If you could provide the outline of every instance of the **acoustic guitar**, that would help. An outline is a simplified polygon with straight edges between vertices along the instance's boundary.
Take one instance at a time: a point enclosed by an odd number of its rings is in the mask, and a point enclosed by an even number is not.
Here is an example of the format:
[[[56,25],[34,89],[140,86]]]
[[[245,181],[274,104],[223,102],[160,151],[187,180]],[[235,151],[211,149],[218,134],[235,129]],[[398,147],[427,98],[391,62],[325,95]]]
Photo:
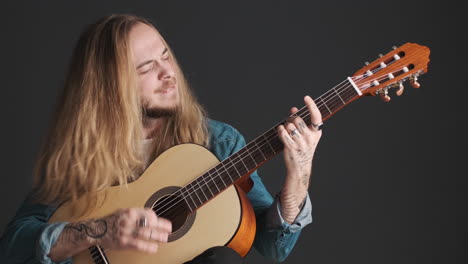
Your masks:
[[[77,221],[102,217],[112,213],[119,208],[140,207],[152,208],[158,216],[169,219],[173,225],[173,231],[170,235],[168,243],[160,245],[157,254],[146,254],[131,250],[108,250],[96,245],[73,257],[73,262],[80,264],[102,263],[123,264],[131,263],[136,264],[171,264],[182,263],[192,259],[208,248],[215,246],[229,246],[245,257],[251,247],[256,233],[255,216],[246,194],[251,186],[248,175],[284,149],[275,129],[281,122],[249,143],[236,153],[220,162],[207,148],[194,144],[185,144],[174,146],[157,157],[137,180],[128,184],[128,188],[117,186],[108,188],[97,195],[97,207],[81,217],[74,217],[74,209],[86,209],[88,205],[83,198],[74,203],[65,203],[56,210],[48,222]],[[413,43],[407,43],[400,47],[393,47],[392,51],[365,66],[319,97],[314,99],[325,121],[343,107],[353,101],[365,95],[378,95],[386,102],[390,101],[388,90],[395,88],[398,96],[403,93],[403,82],[409,81],[413,87],[420,88],[417,77],[427,72],[430,52],[430,48]],[[308,107],[304,107],[295,114],[301,117],[310,126]]]

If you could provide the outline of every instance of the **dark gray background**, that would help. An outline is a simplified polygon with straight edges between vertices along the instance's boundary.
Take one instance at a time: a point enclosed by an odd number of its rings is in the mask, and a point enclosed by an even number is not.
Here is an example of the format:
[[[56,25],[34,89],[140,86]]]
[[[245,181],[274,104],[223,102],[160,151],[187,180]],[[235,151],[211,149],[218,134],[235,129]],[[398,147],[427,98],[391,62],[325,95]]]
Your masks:
[[[113,13],[132,13],[152,19],[173,48],[198,96],[212,118],[232,124],[250,141],[286,116],[291,105],[303,106],[302,97],[307,94],[317,97],[363,66],[364,61],[373,61],[380,52],[386,54],[393,45],[415,42],[430,47],[432,52],[429,72],[420,79],[422,87],[416,90],[407,85],[406,93],[387,104],[374,97],[367,97],[354,102],[328,121],[316,154],[310,194],[312,198],[314,223],[306,228],[286,263],[466,263],[466,205],[465,156],[462,151],[466,148],[463,108],[466,95],[466,56],[464,52],[467,20],[460,7],[448,1],[381,1],[360,0],[352,1],[112,1],[69,3],[65,1],[18,1],[2,4],[1,77],[2,167],[0,231],[4,228],[30,188],[32,164],[43,136],[75,42],[84,26],[102,16]],[[265,183],[273,194],[279,191],[285,173],[281,154],[259,169]],[[247,259],[249,263],[271,263],[252,250]]]

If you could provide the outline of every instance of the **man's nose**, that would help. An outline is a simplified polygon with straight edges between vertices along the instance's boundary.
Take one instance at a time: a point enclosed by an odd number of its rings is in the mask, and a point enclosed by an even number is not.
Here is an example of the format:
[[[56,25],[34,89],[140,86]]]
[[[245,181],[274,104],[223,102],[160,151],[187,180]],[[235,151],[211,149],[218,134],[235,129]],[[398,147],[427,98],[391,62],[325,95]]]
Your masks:
[[[161,80],[165,80],[174,78],[175,77],[175,73],[173,67],[173,65],[169,62],[163,62],[161,65],[158,78]]]

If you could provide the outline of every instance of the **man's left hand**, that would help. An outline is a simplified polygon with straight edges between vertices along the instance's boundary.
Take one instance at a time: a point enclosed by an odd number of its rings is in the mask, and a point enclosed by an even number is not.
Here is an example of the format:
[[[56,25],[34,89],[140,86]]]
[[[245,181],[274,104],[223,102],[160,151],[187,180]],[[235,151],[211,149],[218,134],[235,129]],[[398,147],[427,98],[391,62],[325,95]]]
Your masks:
[[[291,108],[291,118],[285,124],[278,127],[278,133],[284,146],[284,159],[287,171],[287,175],[281,192],[280,199],[283,219],[291,224],[299,213],[307,195],[312,167],[312,162],[316,147],[323,132],[319,129],[319,125],[322,124],[322,117],[318,108],[310,96],[306,96],[304,100],[309,111],[310,117],[311,125],[307,126],[303,119],[298,116],[294,116],[298,110],[296,107]]]

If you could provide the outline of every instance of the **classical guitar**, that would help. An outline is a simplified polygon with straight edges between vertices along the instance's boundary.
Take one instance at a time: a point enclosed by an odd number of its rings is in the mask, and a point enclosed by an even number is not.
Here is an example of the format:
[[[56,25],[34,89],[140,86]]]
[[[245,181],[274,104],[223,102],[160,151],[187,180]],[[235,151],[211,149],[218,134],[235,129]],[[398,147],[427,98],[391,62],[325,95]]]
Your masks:
[[[157,254],[145,254],[130,250],[119,251],[115,250],[107,250],[97,245],[73,257],[73,263],[110,263],[114,264],[139,263],[182,263],[193,258],[208,248],[219,245],[226,245],[237,251],[240,255],[245,256],[251,248],[256,230],[254,212],[245,194],[249,189],[249,174],[284,149],[275,129],[281,122],[248,144],[236,153],[221,162],[209,151],[201,146],[193,144],[185,144],[174,146],[157,157],[137,180],[128,184],[128,188],[117,186],[108,188],[98,194],[96,208],[83,216],[75,217],[74,210],[85,209],[88,205],[83,198],[74,203],[63,203],[52,216],[48,222],[75,221],[103,217],[120,208],[137,207],[153,208],[157,215],[167,218],[173,222],[173,232],[169,237],[169,242],[160,246]],[[385,101],[389,101],[388,89],[396,88],[396,94],[401,95],[404,88],[402,83],[408,80],[415,89],[420,86],[417,80],[418,76],[427,72],[430,52],[428,47],[412,43],[406,43],[369,64],[314,100],[322,114],[323,120],[326,120],[347,104],[365,95],[379,95]],[[295,114],[300,116],[310,125],[308,109],[304,107]]]

